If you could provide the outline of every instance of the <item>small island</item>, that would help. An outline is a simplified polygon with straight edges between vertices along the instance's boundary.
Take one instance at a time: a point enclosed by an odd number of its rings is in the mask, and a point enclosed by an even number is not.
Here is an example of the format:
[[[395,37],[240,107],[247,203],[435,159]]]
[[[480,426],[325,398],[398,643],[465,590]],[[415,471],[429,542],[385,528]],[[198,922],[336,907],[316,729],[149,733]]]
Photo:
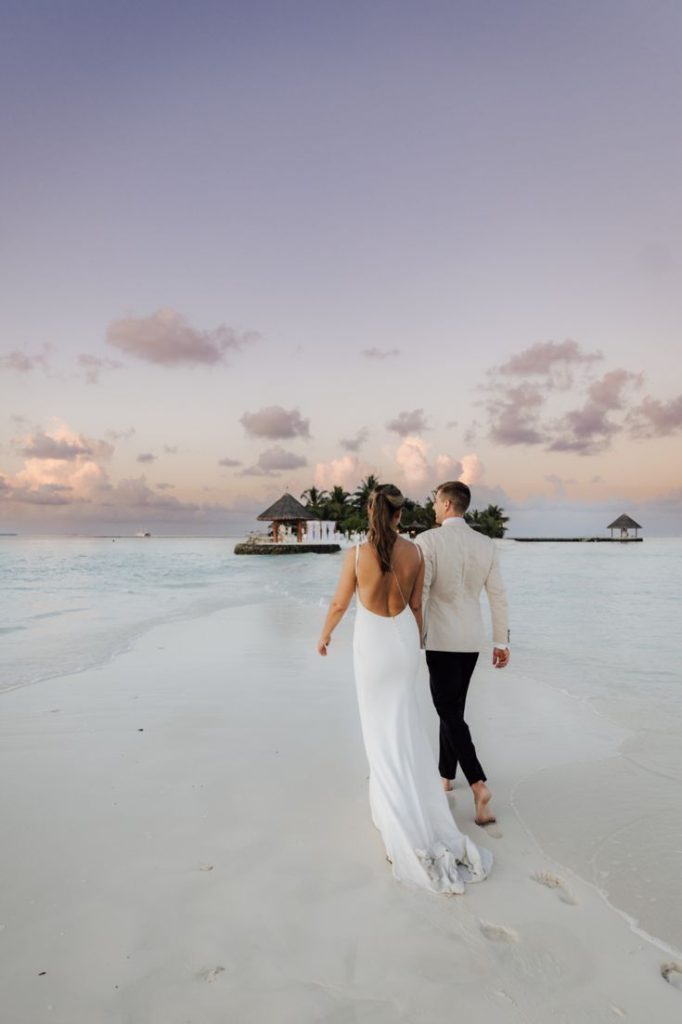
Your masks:
[[[327,540],[323,535],[325,524],[321,523],[318,517],[286,491],[276,502],[257,517],[259,521],[270,521],[272,525],[270,534],[264,536],[252,534],[246,541],[236,544],[234,554],[281,555],[312,553],[324,554],[336,553],[341,550],[340,544]],[[314,528],[308,533],[308,524],[318,527],[314,541],[312,537]]]

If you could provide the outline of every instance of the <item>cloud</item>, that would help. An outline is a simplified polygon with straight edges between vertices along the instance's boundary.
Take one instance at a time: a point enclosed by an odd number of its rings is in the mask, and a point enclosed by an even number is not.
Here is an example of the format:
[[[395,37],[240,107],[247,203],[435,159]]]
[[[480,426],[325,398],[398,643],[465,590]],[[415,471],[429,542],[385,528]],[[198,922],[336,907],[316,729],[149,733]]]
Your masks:
[[[342,448],[349,452],[358,452],[368,439],[369,433],[365,427],[357,431],[354,437],[348,438],[341,438],[339,442]]]
[[[610,446],[612,436],[622,431],[622,425],[609,416],[610,413],[622,410],[626,403],[626,397],[631,390],[641,386],[643,376],[623,369],[616,369],[605,374],[589,387],[587,400],[582,407],[567,412],[556,425],[557,434],[548,449],[552,451],[570,451],[585,455],[597,454]]]
[[[98,383],[100,375],[103,371],[119,369],[123,366],[119,361],[94,356],[83,353],[78,356],[78,363],[84,370],[85,381],[92,384]]]
[[[228,467],[237,467],[242,465],[242,461],[228,457],[226,457],[218,461],[218,465]]]
[[[157,458],[157,456],[150,452],[146,452],[138,455],[136,460],[138,463],[147,464],[155,462]]]
[[[280,445],[276,445],[271,448],[261,453],[258,460],[259,467],[268,471],[274,471],[300,468],[308,464],[306,458],[284,449]]]
[[[368,359],[383,360],[396,357],[401,354],[401,350],[396,348],[383,350],[373,347],[374,348],[364,349],[361,354]]]
[[[553,497],[558,498],[563,498],[567,497],[566,484],[575,484],[575,479],[564,479],[555,474],[547,474],[544,478],[547,482],[551,484],[553,488]]]
[[[113,453],[113,446],[104,441],[90,439],[71,430],[64,424],[58,424],[48,432],[40,430],[26,438],[17,447],[25,459],[24,465],[14,477],[5,481],[9,484],[9,496],[12,500],[35,504],[60,504],[90,501],[97,488],[108,484],[107,472],[99,463],[109,459]]]
[[[29,355],[18,350],[14,350],[4,355],[0,356],[0,369],[4,369],[21,373],[29,373],[35,369],[40,368],[44,370],[48,370],[48,354],[52,347],[46,344],[42,346],[42,350],[38,353],[33,355]]]
[[[168,366],[181,365],[213,365],[224,362],[227,352],[238,351],[257,340],[259,336],[256,332],[237,332],[231,328],[222,325],[212,331],[202,331],[190,326],[185,317],[177,311],[167,307],[145,317],[132,317],[116,320],[107,328],[106,339],[108,343],[122,351],[151,363]]]
[[[628,415],[628,424],[631,436],[638,439],[657,438],[667,436],[682,430],[682,394],[676,398],[664,402],[647,395],[641,404],[632,409]]]
[[[546,434],[540,429],[539,416],[545,402],[544,393],[538,385],[522,383],[503,391],[500,398],[494,397],[487,402],[489,417],[489,438],[499,444],[507,446],[521,444],[532,445],[541,444],[547,440]]]
[[[432,446],[419,437],[413,436],[405,438],[393,455],[400,482],[410,494],[420,498],[429,493],[439,484],[449,479],[457,479],[463,471],[463,464],[446,454],[438,454],[432,462],[429,453]]]
[[[72,504],[70,498],[66,492],[73,490],[70,488],[47,484],[41,484],[34,488],[16,486],[8,489],[8,494],[12,501],[22,504],[59,506]]]
[[[165,490],[174,489],[175,485],[171,483],[165,482],[160,482],[155,484],[156,490]]]
[[[494,371],[505,376],[543,376],[547,378],[546,385],[562,388],[570,387],[573,381],[572,369],[581,366],[588,366],[603,359],[601,352],[584,352],[575,341],[568,339],[561,343],[551,341],[537,343],[513,356],[505,363]]]
[[[281,471],[300,468],[308,464],[306,458],[286,450],[279,445],[275,445],[261,453],[255,465],[242,469],[238,475],[243,476],[278,476]]]
[[[110,430],[106,432],[106,436],[115,441],[131,439],[136,433],[135,428],[132,427],[121,431]]]
[[[185,513],[197,511],[199,506],[190,502],[183,502],[171,495],[165,496],[157,494],[147,484],[145,476],[137,478],[130,478],[122,480],[111,490],[103,504],[107,508],[134,510],[147,509],[159,512],[180,512]]]
[[[245,476],[264,477],[279,476],[279,472],[269,471],[264,469],[256,464],[245,468],[239,471],[238,476],[247,477]]]
[[[376,474],[376,468],[360,461],[357,454],[348,454],[328,462],[316,463],[314,474],[314,483],[316,487],[327,490],[337,485],[341,486],[345,489],[351,491],[356,487],[360,480],[373,473]]]
[[[461,459],[461,473],[457,479],[471,487],[479,483],[483,478],[485,470],[483,465],[478,455],[474,453],[463,455]]]
[[[387,429],[403,437],[413,434],[418,434],[428,429],[423,409],[414,409],[416,410],[400,412],[394,420],[390,421],[385,425]]]
[[[178,450],[178,445],[173,446],[164,444],[163,448],[164,454],[177,454]]]
[[[65,428],[57,426],[50,435],[41,429],[24,439],[23,443],[19,450],[25,458],[33,460],[74,460],[81,456],[96,456],[106,458],[111,456],[114,450],[113,446],[104,441],[95,441],[89,440],[80,435],[74,435]]]
[[[286,410],[280,406],[270,406],[253,413],[245,412],[240,420],[248,435],[276,440],[297,437],[310,438],[309,419],[302,419],[299,409]]]
[[[79,442],[72,442],[65,440],[59,440],[40,431],[34,435],[28,438],[23,448],[20,449],[21,454],[27,458],[34,459],[50,459],[65,460],[74,459],[81,455],[91,455],[90,449],[86,446]]]

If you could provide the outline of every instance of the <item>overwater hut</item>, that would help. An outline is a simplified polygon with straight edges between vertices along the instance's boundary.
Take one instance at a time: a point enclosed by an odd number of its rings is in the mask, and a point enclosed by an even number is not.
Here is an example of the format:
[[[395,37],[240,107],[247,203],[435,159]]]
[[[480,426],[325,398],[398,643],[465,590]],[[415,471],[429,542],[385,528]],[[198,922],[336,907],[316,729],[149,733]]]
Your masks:
[[[296,528],[297,542],[302,543],[305,530],[305,523],[318,518],[295,498],[290,493],[286,492],[272,505],[257,517],[259,521],[272,521],[272,540],[276,545],[279,541],[279,531],[282,526]]]
[[[620,540],[632,539],[630,535],[630,530],[634,530],[634,538],[637,538],[637,531],[643,527],[626,514],[622,514],[607,527],[611,532],[611,538],[613,538],[613,530],[620,530]]]

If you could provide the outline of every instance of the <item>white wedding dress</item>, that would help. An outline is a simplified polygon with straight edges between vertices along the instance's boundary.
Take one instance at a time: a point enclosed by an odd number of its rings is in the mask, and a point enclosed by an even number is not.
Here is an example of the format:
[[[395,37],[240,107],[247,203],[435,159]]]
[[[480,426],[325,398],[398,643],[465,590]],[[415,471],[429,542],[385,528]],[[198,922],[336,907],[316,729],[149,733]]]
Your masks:
[[[356,591],[356,612],[353,643],[355,677],[363,737],[370,769],[369,792],[372,818],[383,839],[395,878],[437,893],[462,894],[465,883],[483,880],[489,873],[493,858],[489,851],[479,848],[457,828],[446,797],[418,705],[416,688],[420,654],[419,632],[414,615],[405,599],[402,612],[395,616],[384,616],[373,612],[363,605],[358,587]],[[359,553],[359,545],[356,549],[356,571]]]

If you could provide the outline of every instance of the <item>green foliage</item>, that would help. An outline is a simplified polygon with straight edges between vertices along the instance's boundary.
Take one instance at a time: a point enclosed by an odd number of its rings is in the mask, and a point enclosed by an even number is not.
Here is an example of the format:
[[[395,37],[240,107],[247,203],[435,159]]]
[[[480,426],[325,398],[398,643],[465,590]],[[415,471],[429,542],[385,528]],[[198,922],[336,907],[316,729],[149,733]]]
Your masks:
[[[486,509],[481,511],[475,510],[465,513],[465,521],[474,529],[490,537],[497,538],[503,538],[506,531],[506,524],[510,518],[504,515],[504,511],[500,506],[491,504]]]
[[[366,532],[368,528],[367,505],[370,493],[381,484],[375,476],[369,475],[351,494],[338,485],[333,486],[330,493],[311,486],[300,495],[306,506],[317,518],[336,522],[337,530],[346,534]],[[504,538],[508,518],[500,506],[492,504],[482,511],[475,510],[465,513],[465,521],[475,530],[493,538]],[[433,502],[435,495],[434,491],[422,504],[406,497],[402,518],[402,532],[421,532],[436,526]]]
[[[358,488],[351,494],[339,485],[334,485],[329,493],[312,486],[301,493],[301,498],[305,505],[317,518],[337,522],[337,530],[346,534],[366,532],[368,528],[367,507],[370,494],[380,485],[380,481],[372,474],[358,484]],[[414,530],[418,532],[436,525],[433,507],[433,495],[422,504],[407,498],[403,509],[402,526],[404,532]]]
[[[304,491],[300,496],[305,506],[319,519],[325,518],[324,514],[325,503],[329,497],[327,492],[319,489],[313,485]]]

